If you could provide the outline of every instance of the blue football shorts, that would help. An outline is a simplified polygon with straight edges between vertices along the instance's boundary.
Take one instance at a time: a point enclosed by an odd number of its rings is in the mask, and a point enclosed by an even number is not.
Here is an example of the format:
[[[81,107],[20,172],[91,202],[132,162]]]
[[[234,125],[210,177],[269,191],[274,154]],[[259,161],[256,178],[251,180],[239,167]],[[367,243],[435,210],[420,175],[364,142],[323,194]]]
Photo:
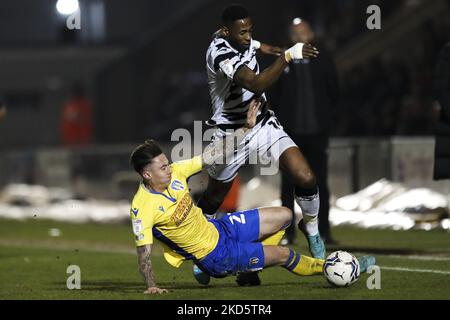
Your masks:
[[[219,239],[215,249],[201,260],[197,262],[198,267],[212,276],[220,277],[241,272],[257,271],[263,269],[264,265],[264,255],[263,246],[259,239],[260,224],[259,217],[259,209],[251,209],[253,210],[241,211],[227,214],[219,219],[213,219],[209,221],[218,229],[219,235]]]

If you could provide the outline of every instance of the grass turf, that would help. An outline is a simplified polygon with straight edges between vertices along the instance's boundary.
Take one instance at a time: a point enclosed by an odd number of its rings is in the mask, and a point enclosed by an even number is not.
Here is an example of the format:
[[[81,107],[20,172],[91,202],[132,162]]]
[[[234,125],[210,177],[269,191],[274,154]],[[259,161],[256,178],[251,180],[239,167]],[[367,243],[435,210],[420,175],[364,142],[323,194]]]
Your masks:
[[[137,269],[137,262],[130,225],[107,225],[89,224],[81,225],[41,220],[31,220],[24,222],[0,219],[0,299],[183,299],[225,299],[242,300],[247,299],[270,300],[325,299],[450,299],[450,233],[443,231],[413,231],[365,230],[345,227],[335,228],[335,236],[340,242],[339,246],[328,247],[328,252],[343,249],[359,255],[369,252],[377,256],[377,263],[381,268],[381,290],[369,290],[366,285],[369,274],[362,275],[356,284],[348,288],[331,288],[323,276],[298,277],[279,267],[269,268],[260,274],[262,286],[241,288],[236,285],[233,277],[222,279],[212,279],[209,286],[198,285],[191,274],[191,262],[184,263],[180,269],[171,268],[162,258],[160,248],[156,249],[152,260],[158,286],[171,290],[168,294],[152,296],[143,295],[144,286]],[[81,270],[81,290],[67,290],[66,282],[70,274],[66,273],[68,265],[78,265]],[[306,240],[299,234],[297,249],[301,252],[307,253]],[[49,237],[49,228],[61,229],[60,237]],[[383,269],[383,267],[413,269],[413,271]],[[444,273],[427,272],[422,270],[444,271]],[[413,256],[423,257],[418,259]]]

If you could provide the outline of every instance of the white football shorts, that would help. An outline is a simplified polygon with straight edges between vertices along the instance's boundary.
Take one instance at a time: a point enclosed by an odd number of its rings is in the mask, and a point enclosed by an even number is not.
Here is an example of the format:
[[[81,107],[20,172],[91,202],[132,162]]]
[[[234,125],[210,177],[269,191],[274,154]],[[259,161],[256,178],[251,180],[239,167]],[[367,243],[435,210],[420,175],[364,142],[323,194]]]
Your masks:
[[[289,148],[297,146],[284,130],[273,112],[269,109],[270,114],[258,123],[251,130],[240,144],[236,147],[233,155],[216,163],[208,168],[208,172],[211,177],[219,181],[226,182],[233,181],[239,170],[244,164],[261,165],[261,175],[272,175],[278,173],[278,161],[282,153]],[[224,130],[216,127],[212,139],[212,143],[218,139],[222,139],[226,135],[232,134],[234,130]]]

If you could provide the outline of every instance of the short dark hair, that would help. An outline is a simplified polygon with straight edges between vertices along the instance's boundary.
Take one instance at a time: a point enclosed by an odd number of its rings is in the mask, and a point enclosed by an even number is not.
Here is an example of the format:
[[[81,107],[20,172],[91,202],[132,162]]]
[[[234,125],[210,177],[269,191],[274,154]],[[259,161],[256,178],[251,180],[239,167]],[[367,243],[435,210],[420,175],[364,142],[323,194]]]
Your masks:
[[[225,24],[232,23],[237,20],[249,18],[249,13],[247,9],[243,6],[239,4],[232,4],[224,9],[222,13],[222,22]]]
[[[163,153],[159,145],[152,139],[144,141],[144,143],[135,148],[130,157],[130,164],[134,169],[137,173],[141,174],[144,167],[152,161],[152,159],[158,156]]]

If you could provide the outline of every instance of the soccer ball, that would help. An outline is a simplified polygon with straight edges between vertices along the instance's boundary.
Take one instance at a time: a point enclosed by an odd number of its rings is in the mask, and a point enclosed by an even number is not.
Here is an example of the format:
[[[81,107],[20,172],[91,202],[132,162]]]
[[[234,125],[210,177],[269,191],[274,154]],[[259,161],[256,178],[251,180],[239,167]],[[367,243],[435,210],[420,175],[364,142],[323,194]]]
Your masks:
[[[342,287],[350,286],[357,281],[360,275],[360,268],[359,263],[355,256],[345,251],[335,251],[328,256],[325,261],[323,270],[326,277],[329,283],[335,286]]]

